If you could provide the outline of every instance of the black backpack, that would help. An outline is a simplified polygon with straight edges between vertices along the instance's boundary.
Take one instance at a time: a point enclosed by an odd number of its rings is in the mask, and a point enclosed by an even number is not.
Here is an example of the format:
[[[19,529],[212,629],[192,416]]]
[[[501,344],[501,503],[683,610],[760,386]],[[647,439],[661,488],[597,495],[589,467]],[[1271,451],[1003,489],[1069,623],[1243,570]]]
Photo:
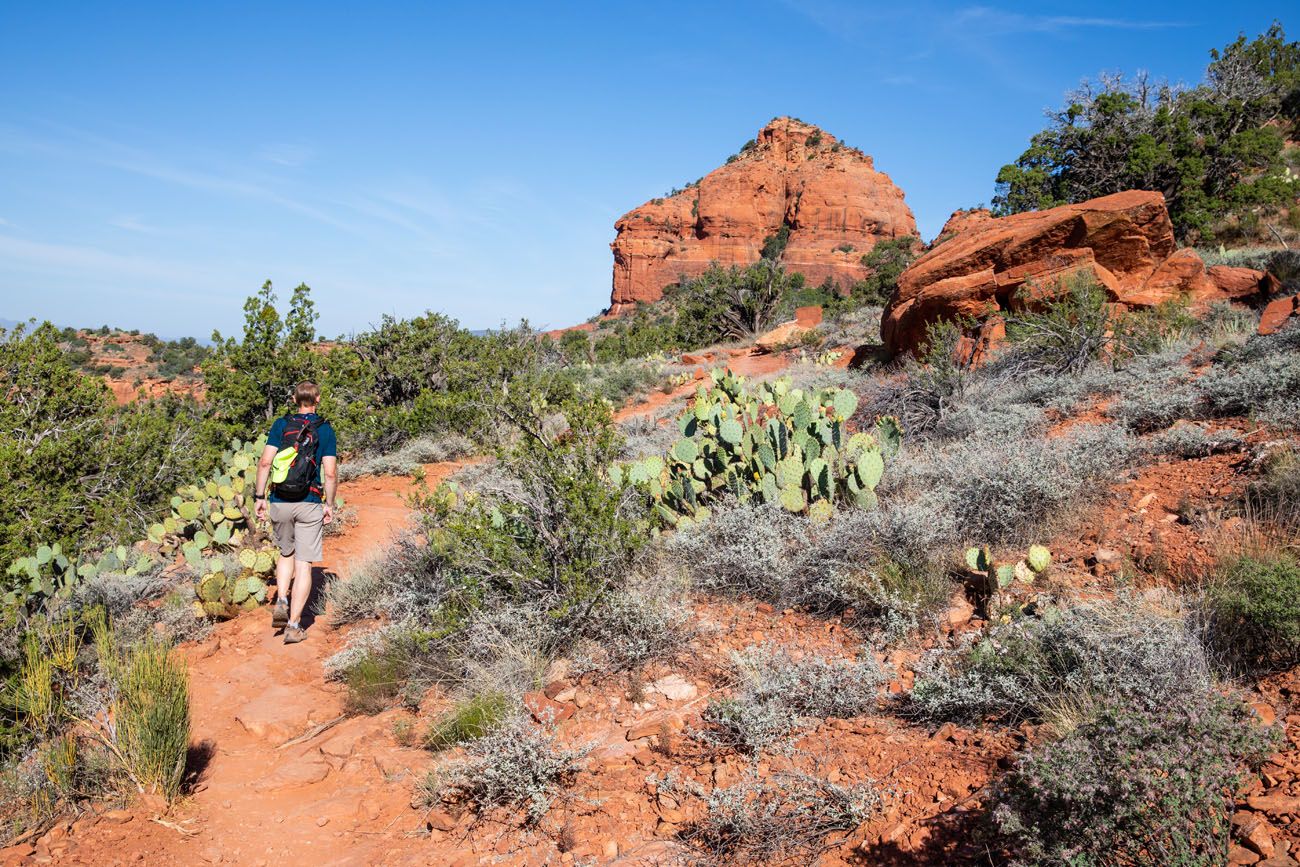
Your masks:
[[[303,500],[310,494],[320,495],[318,464],[319,428],[325,421],[319,418],[312,420],[303,415],[292,414],[285,416],[285,427],[281,439],[280,449],[295,447],[297,452],[284,480],[273,485],[274,494],[282,501],[295,502]]]

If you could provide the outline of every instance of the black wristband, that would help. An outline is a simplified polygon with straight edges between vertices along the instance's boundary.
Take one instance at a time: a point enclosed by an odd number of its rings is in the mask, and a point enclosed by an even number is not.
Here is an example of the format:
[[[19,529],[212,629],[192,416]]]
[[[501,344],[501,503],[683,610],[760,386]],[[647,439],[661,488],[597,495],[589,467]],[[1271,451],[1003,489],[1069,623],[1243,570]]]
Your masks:
[[[266,495],[262,495],[254,494],[254,499],[257,500],[264,500],[266,499]]]

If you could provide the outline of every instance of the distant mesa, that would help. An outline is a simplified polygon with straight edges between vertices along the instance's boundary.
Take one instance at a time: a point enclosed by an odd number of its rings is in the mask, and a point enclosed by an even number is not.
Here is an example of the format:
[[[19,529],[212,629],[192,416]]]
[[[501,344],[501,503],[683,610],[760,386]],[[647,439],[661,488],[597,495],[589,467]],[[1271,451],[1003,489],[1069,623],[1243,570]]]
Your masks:
[[[610,315],[620,315],[640,303],[659,301],[666,287],[704,272],[711,263],[749,265],[761,259],[766,244],[768,256],[816,285],[828,278],[844,287],[867,275],[861,259],[879,240],[918,235],[914,218],[902,192],[885,173],[875,171],[871,157],[844,144],[818,127],[787,116],[772,120],[728,162],[687,187],[649,201],[620,218],[615,225],[617,235],[611,246],[614,258]]]

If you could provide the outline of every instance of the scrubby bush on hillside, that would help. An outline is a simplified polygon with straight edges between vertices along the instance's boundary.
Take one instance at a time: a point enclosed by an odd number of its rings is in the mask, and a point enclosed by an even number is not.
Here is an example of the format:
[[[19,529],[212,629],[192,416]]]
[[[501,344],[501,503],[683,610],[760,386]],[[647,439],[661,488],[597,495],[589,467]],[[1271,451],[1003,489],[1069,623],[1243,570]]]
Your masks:
[[[993,544],[1029,542],[1044,532],[1048,523],[1061,517],[1067,510],[1103,492],[1133,455],[1133,440],[1117,425],[1080,425],[1060,437],[1044,439],[1032,434],[1013,438],[996,431],[983,431],[978,435],[931,450],[908,452],[898,464],[899,484],[913,490],[920,504],[932,512],[951,515],[956,524],[958,539]]]
[[[396,681],[391,697],[409,680],[415,690],[436,682],[456,684],[479,678],[482,670],[504,666],[511,671],[493,673],[505,692],[523,689],[552,656],[593,635],[608,635],[619,623],[631,633],[642,624],[663,625],[661,618],[621,618],[603,609],[629,582],[638,552],[646,537],[637,496],[613,486],[607,473],[621,445],[603,402],[568,402],[556,412],[524,395],[500,410],[515,432],[490,470],[479,473],[473,489],[445,487],[416,496],[417,531],[398,540],[384,558],[368,567],[352,582],[330,588],[333,616],[343,621],[378,615],[393,624],[370,639],[363,639],[331,661],[331,670],[344,680],[364,675],[369,667],[382,675],[361,678],[361,683]],[[652,653],[656,641],[629,633],[629,654],[639,645]]]
[[[465,803],[480,811],[496,807],[520,808],[530,823],[538,823],[549,811],[553,803],[574,780],[584,765],[591,746],[570,747],[562,745],[553,731],[520,716],[484,736],[470,741],[464,757],[439,767],[431,772],[423,788],[428,805]]]
[[[926,344],[919,358],[905,357],[898,376],[865,379],[859,393],[861,400],[856,417],[859,423],[879,415],[897,416],[910,437],[922,437],[933,431],[960,402],[971,377],[970,368],[959,359],[958,345],[962,335],[958,324],[948,321],[937,321],[927,328]]]
[[[1113,410],[1131,430],[1143,432],[1161,429],[1180,419],[1208,419],[1232,416],[1249,416],[1264,419],[1283,427],[1300,426],[1300,328],[1292,327],[1269,336],[1254,336],[1240,345],[1226,347],[1218,353],[1209,369],[1194,378],[1186,368],[1167,381],[1139,385],[1125,393]]]
[[[1181,619],[1148,611],[1130,602],[1091,603],[1019,617],[958,648],[935,651],[923,659],[906,705],[910,711],[927,720],[977,723],[986,718],[1048,720],[1066,728],[1093,715],[1104,699],[1119,696],[1134,707],[1154,709],[1204,695],[1211,685],[1209,665],[1199,641]]]
[[[841,614],[852,608],[854,624],[888,639],[898,639],[921,626],[947,603],[952,589],[943,568],[932,558],[945,535],[942,523],[931,520],[932,516],[915,514],[908,502],[884,501],[878,510],[842,512],[826,525],[814,525],[777,507],[740,505],[718,510],[707,522],[677,533],[665,540],[668,560],[684,564],[696,588],[707,593],[756,598],[781,606],[798,606],[821,614]]]
[[[1300,561],[1290,552],[1278,550],[1242,554],[1231,558],[1221,565],[1206,594],[1208,620],[1206,625],[1211,647],[1222,661],[1240,670],[1255,671],[1288,668],[1300,661]]]
[[[1260,477],[1250,483],[1246,492],[1246,503],[1252,514],[1262,521],[1292,531],[1300,531],[1300,454],[1289,449],[1274,453],[1263,465]]]
[[[51,619],[38,618],[24,633],[21,664],[5,687],[0,704],[0,783],[5,797],[0,812],[0,843],[29,826],[38,828],[67,806],[90,799],[150,791],[171,800],[180,792],[189,744],[189,697],[187,668],[163,640],[151,635],[127,647],[101,608],[81,612],[68,610]]]
[[[1186,697],[1157,705],[1109,702],[1096,716],[1061,739],[1032,749],[995,787],[993,822],[1014,851],[1017,864],[1034,865],[1178,864],[1205,867],[1226,863],[1234,797],[1246,778],[1245,767],[1258,765],[1276,746],[1274,732],[1260,728],[1243,705],[1217,696]]]
[[[858,828],[879,814],[884,800],[878,787],[872,783],[844,786],[801,772],[776,773],[766,778],[753,774],[732,785],[706,789],[691,781],[682,779],[673,772],[663,778],[650,780],[657,792],[665,793],[680,802],[690,798],[702,802],[703,815],[684,828],[679,838],[690,847],[699,864],[814,864],[828,847],[828,835]]]
[[[880,666],[870,654],[857,661],[832,660],[815,655],[795,657],[784,648],[763,645],[732,654],[731,662],[736,676],[736,688],[731,697],[712,699],[702,715],[711,728],[700,735],[712,743],[754,753],[780,745],[795,729],[800,717],[855,717],[875,706],[878,687],[887,679]]]
[[[474,446],[468,438],[460,434],[451,433],[439,436],[421,436],[408,441],[391,453],[367,456],[342,463],[338,473],[340,480],[345,482],[368,475],[414,475],[423,465],[457,459],[473,454]]]

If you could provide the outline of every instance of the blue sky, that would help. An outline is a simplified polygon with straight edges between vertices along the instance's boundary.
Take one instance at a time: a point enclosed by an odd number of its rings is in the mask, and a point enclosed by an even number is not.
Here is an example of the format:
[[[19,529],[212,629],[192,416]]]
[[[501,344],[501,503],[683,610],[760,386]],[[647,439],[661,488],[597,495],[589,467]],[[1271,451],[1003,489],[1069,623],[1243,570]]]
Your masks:
[[[1064,92],[1101,70],[1145,70],[1176,81],[1198,81],[1211,47],[1264,30],[1285,4],[1200,2],[977,4],[928,2],[854,3],[839,0],[655,3],[28,3],[0,0],[0,318],[50,318],[60,324],[133,326],[172,336],[238,328],[242,299],[271,278],[284,297],[301,281],[312,286],[327,336],[363,329],[387,313],[406,317],[433,308],[477,329],[523,318],[554,328],[583,320],[608,303],[614,220],[627,210],[717,166],[774,115],[794,114],[865,150],[902,187],[927,239],[955,208],[989,201],[997,168],[1017,155]]]

